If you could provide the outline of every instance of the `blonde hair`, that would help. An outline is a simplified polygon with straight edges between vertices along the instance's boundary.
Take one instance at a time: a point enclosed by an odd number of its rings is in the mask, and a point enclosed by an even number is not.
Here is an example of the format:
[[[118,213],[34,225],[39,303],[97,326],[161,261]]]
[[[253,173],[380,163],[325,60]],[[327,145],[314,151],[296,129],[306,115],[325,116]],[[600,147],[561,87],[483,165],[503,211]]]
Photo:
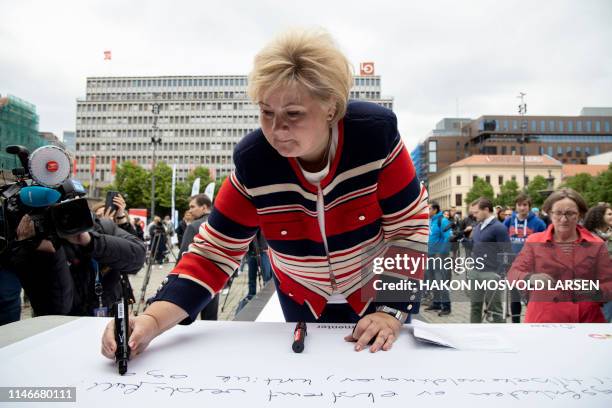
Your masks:
[[[345,115],[348,102],[349,93],[353,83],[352,67],[348,60],[339,49],[330,35],[322,29],[293,29],[280,35],[267,45],[255,56],[253,69],[249,75],[248,94],[256,104],[269,92],[280,87],[298,85],[302,87],[315,98],[323,102],[327,102],[335,99],[335,109],[332,122],[337,121]]]

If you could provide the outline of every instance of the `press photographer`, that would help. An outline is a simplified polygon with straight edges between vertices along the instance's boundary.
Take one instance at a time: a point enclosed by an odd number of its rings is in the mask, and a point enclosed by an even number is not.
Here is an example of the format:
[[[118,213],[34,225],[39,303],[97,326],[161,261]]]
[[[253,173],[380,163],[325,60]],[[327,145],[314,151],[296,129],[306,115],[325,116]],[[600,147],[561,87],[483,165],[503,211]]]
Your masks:
[[[2,264],[15,271],[31,303],[35,315],[57,314],[82,315],[109,315],[110,306],[121,297],[120,273],[136,273],[144,263],[145,251],[143,243],[133,236],[119,228],[110,220],[94,219],[85,199],[85,191],[77,181],[69,179],[70,171],[70,159],[64,151],[54,146],[46,146],[38,149],[30,156],[28,151],[20,146],[8,146],[7,151],[18,155],[23,167],[13,170],[18,179],[16,183],[2,188],[0,203],[0,222],[3,244],[0,250]]]

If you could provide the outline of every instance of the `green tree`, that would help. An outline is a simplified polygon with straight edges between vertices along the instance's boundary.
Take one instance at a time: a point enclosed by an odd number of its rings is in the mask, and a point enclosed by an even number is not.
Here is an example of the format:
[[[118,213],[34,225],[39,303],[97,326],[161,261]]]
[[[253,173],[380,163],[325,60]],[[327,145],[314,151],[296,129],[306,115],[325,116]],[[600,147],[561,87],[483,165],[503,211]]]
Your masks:
[[[519,193],[519,189],[518,184],[515,180],[507,180],[500,188],[500,193],[497,197],[495,201],[495,205],[510,206],[514,205],[514,202]]]
[[[171,208],[171,195],[172,173],[172,168],[164,162],[157,162],[155,168],[155,197],[156,203],[155,209],[156,215],[169,215]]]
[[[489,184],[482,178],[476,178],[471,189],[470,190],[467,195],[466,198],[468,204],[481,197],[488,198],[492,200],[494,199],[494,192],[493,187]]]
[[[568,187],[573,189],[581,194],[585,194],[589,189],[590,184],[593,183],[593,178],[590,174],[586,173],[581,173],[572,177],[568,177],[564,182],[562,187]]]
[[[130,161],[126,161],[117,166],[115,181],[104,189],[105,191],[114,190],[119,191],[124,197],[128,208],[147,208],[150,204],[150,172],[146,171],[143,167]]]
[[[537,175],[528,183],[527,188],[527,193],[530,197],[532,201],[532,207],[541,207],[545,198],[539,192],[547,189],[548,185],[547,179],[540,175]]]
[[[584,193],[585,198],[590,206],[596,205],[600,202],[612,203],[612,164],[610,164],[607,170],[601,173],[597,176],[593,178],[591,183],[587,185],[586,193]]]

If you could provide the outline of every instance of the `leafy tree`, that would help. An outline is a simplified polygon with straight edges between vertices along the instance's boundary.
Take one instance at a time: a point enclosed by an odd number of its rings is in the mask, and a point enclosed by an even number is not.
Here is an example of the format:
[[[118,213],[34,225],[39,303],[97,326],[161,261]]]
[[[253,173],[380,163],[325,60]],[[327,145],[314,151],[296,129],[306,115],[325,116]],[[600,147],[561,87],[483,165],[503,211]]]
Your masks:
[[[500,188],[500,193],[497,197],[495,201],[495,205],[510,206],[514,205],[514,202],[519,193],[519,189],[518,184],[515,180],[507,180]]]
[[[114,183],[105,188],[105,192],[111,190],[119,191],[124,197],[128,208],[147,208],[150,204],[150,173],[141,166],[130,161],[126,161],[117,166]]]
[[[468,193],[466,197],[467,202],[470,203],[479,198],[484,197],[488,198],[492,200],[494,199],[494,192],[493,187],[489,184],[482,178],[477,178],[474,182],[472,187]]]
[[[539,192],[547,189],[548,185],[547,179],[540,175],[537,175],[528,183],[527,188],[527,193],[532,200],[532,207],[541,207],[544,201],[544,197]]]
[[[591,183],[587,185],[587,190],[584,195],[590,206],[596,205],[600,202],[612,203],[612,164],[610,164],[607,170],[593,178]]]
[[[584,194],[589,189],[589,185],[593,182],[593,176],[587,173],[581,173],[571,177],[567,178],[563,183],[563,187],[567,187],[571,188],[575,190],[581,194]]]

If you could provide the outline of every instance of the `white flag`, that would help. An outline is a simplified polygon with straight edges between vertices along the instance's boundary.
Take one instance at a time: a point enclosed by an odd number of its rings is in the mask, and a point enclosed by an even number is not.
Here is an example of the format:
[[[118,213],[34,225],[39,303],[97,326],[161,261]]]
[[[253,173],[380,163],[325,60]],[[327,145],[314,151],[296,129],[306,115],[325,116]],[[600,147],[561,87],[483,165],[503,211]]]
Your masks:
[[[191,196],[193,196],[199,194],[200,188],[200,178],[196,178],[193,184],[192,189]]]
[[[212,202],[213,202],[215,189],[215,184],[213,181],[206,186],[205,191],[204,193],[208,196],[211,201]]]

